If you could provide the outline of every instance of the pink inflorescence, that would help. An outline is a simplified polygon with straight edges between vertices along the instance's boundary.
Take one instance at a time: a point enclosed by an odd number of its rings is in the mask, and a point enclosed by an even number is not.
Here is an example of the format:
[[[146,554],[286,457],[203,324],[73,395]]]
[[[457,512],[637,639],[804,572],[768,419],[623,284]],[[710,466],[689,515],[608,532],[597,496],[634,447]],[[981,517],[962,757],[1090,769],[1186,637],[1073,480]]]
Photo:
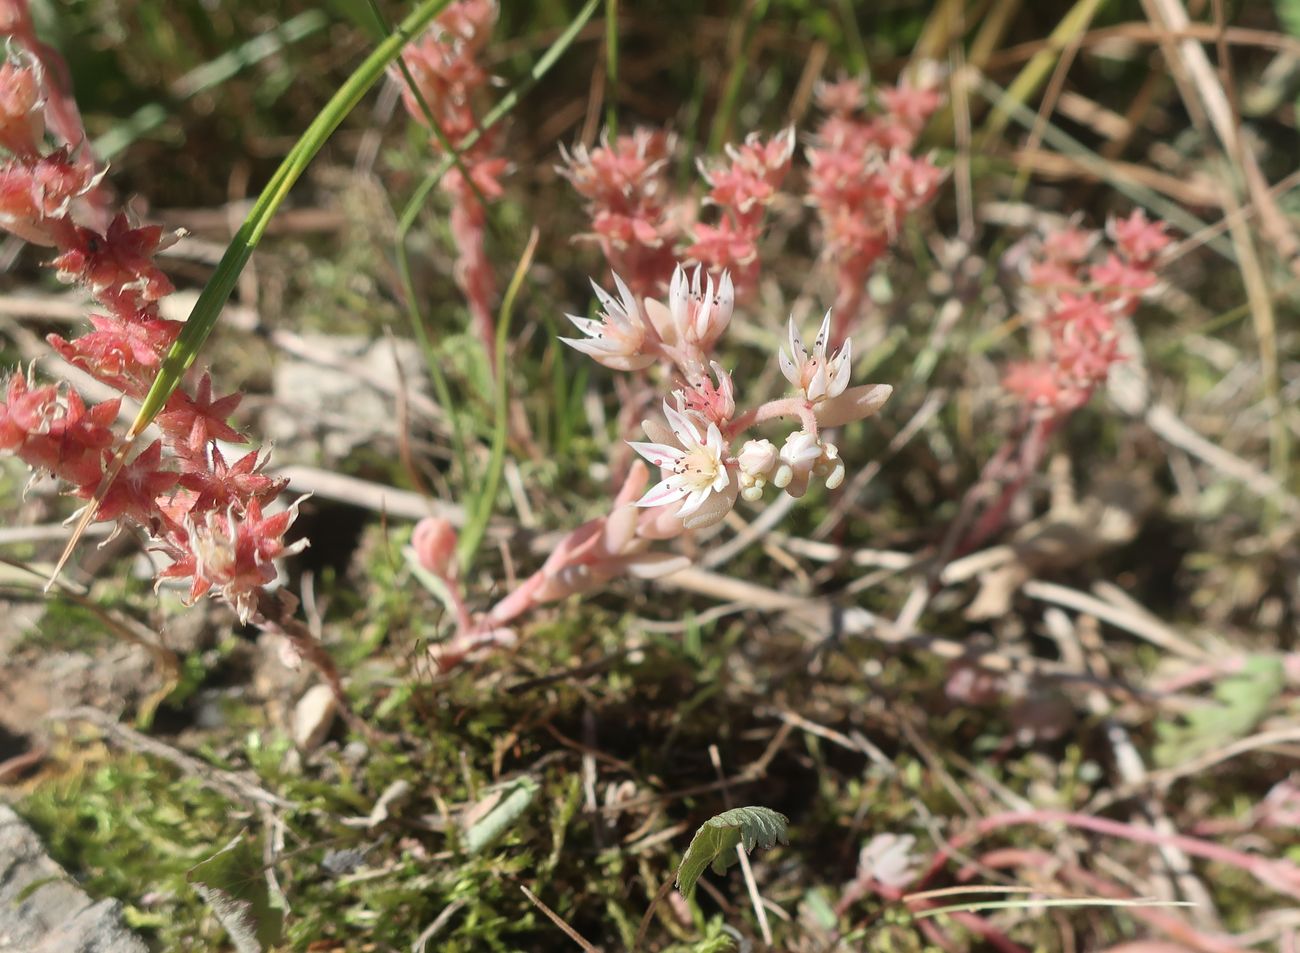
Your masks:
[[[540,568],[485,613],[470,613],[448,560],[457,545],[446,521],[424,520],[412,538],[412,557],[420,567],[438,577],[457,614],[455,634],[433,651],[438,664],[446,668],[488,650],[515,643],[515,620],[541,605],[598,588],[623,575],[651,579],[687,566],[687,556],[656,548],[659,543],[716,525],[742,500],[759,505],[770,488],[799,499],[818,481],[832,491],[843,483],[847,470],[827,430],[875,415],[893,393],[887,384],[852,384],[851,347],[829,348],[829,314],[809,346],[790,319],[787,348],[774,355],[793,393],[746,408],[738,402],[732,375],[715,357],[719,342],[731,323],[735,299],[734,282],[725,270],[715,280],[698,265],[691,271],[675,266],[666,296],[639,296],[617,275],[613,276],[616,295],[592,283],[601,309],[598,319],[568,315],[581,336],[560,339],[607,368],[636,373],[658,365],[675,384],[642,425],[646,440],[629,442],[631,449],[660,471],[653,485],[647,465],[635,460],[608,512],[563,537]],[[779,426],[784,435],[781,446],[749,432],[762,425]]]
[[[766,141],[753,133],[739,146],[727,145],[724,160],[700,160],[698,169],[709,187],[705,202],[721,210],[717,224],[696,223],[693,230],[693,243],[684,251],[687,257],[702,264],[711,272],[730,271],[739,297],[745,297],[756,285],[760,268],[758,243],[762,233],[767,210],[775,198],[790,168],[795,144],[794,127],[789,127]]]
[[[36,470],[48,472],[71,486],[71,494],[87,501],[98,497],[94,519],[138,526],[172,562],[159,577],[188,581],[192,599],[211,591],[223,595],[246,621],[257,617],[262,588],[275,578],[274,559],[300,550],[307,542],[284,543],[284,535],[296,513],[295,507],[268,517],[263,510],[282,490],[285,482],[262,473],[265,460],[254,450],[229,463],[216,441],[247,442],[227,421],[241,395],[215,396],[206,374],[191,394],[178,388],[154,422],[162,435],[125,462],[107,486],[102,486],[121,445],[112,428],[121,400],[115,399],[90,407],[70,385],[40,384],[20,370],[9,377],[0,402],[0,451],[15,454]],[[0,142],[11,157],[0,166],[0,227],[32,243],[53,248],[52,264],[61,280],[86,288],[104,312],[90,317],[93,330],[71,340],[51,334],[48,341],[63,358],[129,398],[143,398],[183,324],[161,317],[158,304],[173,288],[154,257],[177,238],[156,226],[136,226],[119,213],[102,232],[95,227],[96,207],[87,203],[102,174],[84,157],[84,133],[52,150],[46,148],[42,108],[51,99],[42,62],[18,50],[1,70]]]
[[[496,138],[488,129],[470,146],[467,139],[481,128],[475,108],[492,79],[480,60],[499,12],[496,0],[460,0],[449,5],[437,18],[429,30],[403,53],[403,60],[418,93],[404,85],[404,103],[411,116],[420,124],[437,126],[431,142],[435,151],[442,152],[444,140],[459,153],[459,167],[447,170],[439,185],[452,199],[450,226],[457,252],[455,276],[469,306],[475,330],[490,355],[494,351],[495,329],[493,314],[496,284],[486,250],[487,210],[484,203],[498,200],[504,192],[500,180],[510,170],[508,160],[495,154]]]
[[[571,151],[561,148],[563,164],[557,169],[586,201],[593,229],[589,237],[596,239],[610,268],[621,277],[638,297],[657,294],[672,272],[676,260],[673,248],[684,237],[680,203],[672,196],[667,177],[667,166],[674,148],[674,138],[666,133],[638,127],[633,133],[617,136],[612,143],[606,134],[595,149],[577,145]]]
[[[666,172],[675,147],[675,138],[664,132],[641,128],[612,140],[605,134],[596,148],[576,146],[570,151],[562,148],[563,164],[557,169],[586,201],[593,231],[587,236],[598,241],[609,267],[640,297],[661,293],[680,258],[701,264],[713,277],[729,271],[738,295],[744,298],[754,289],[760,271],[759,246],[767,213],[789,171],[795,143],[794,128],[788,128],[766,139],[753,133],[740,145],[726,145],[724,156],[699,160],[698,169],[707,189],[702,203],[718,208],[716,223],[699,222],[693,197],[673,193]]]
[[[867,281],[876,262],[883,256],[908,216],[932,200],[945,174],[928,157],[911,154],[928,119],[942,102],[942,95],[930,85],[903,80],[895,87],[876,90],[880,109],[869,115],[867,89],[859,79],[847,79],[819,87],[816,100],[826,114],[808,147],[808,202],[816,208],[822,229],[823,253],[835,269],[837,286],[832,340],[844,340],[861,314]]]
[[[1026,265],[1026,281],[1038,310],[1038,324],[1046,331],[1047,353],[1039,359],[1014,365],[1004,377],[1004,387],[1033,408],[1055,415],[1067,414],[1084,405],[1097,387],[1105,383],[1111,367],[1120,359],[1117,321],[1134,313],[1142,296],[1156,284],[1156,257],[1170,242],[1163,223],[1149,221],[1140,209],[1123,219],[1113,219],[1106,227],[1111,246],[1103,249],[1100,234],[1071,225],[1045,235],[1035,258]]]

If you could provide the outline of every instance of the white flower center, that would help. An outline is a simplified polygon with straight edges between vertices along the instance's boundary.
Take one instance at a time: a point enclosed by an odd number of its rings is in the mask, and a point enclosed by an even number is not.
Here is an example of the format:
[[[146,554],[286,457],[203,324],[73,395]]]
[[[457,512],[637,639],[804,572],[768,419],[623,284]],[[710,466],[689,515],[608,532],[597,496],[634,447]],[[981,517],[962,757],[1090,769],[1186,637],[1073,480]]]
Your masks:
[[[681,479],[681,483],[693,491],[711,488],[724,468],[720,459],[707,445],[697,445],[686,452],[674,467],[674,471]]]

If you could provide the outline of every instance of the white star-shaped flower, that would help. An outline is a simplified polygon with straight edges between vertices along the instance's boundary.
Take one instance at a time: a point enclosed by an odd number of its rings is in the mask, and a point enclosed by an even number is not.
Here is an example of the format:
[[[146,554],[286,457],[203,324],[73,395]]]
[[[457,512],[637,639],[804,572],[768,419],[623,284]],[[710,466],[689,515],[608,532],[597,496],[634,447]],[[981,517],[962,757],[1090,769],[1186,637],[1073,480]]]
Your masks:
[[[728,271],[723,271],[716,286],[712,277],[704,273],[698,264],[688,282],[685,270],[678,264],[670,281],[669,308],[679,340],[707,347],[717,340],[725,330],[731,319],[735,301],[734,285]]]
[[[684,500],[676,515],[683,518],[697,512],[712,495],[725,491],[731,483],[726,463],[727,445],[716,423],[709,422],[703,434],[694,421],[664,402],[663,408],[666,419],[679,446],[664,443],[628,442],[635,451],[662,471],[664,477],[637,502],[638,506],[648,507],[661,506]]]
[[[816,403],[837,397],[846,390],[851,372],[851,342],[847,339],[830,359],[826,354],[830,330],[830,314],[828,310],[819,330],[811,354],[804,345],[791,317],[789,325],[789,355],[783,347],[779,355],[780,369],[789,382],[801,390],[809,402]]]
[[[654,353],[642,353],[647,332],[635,296],[621,278],[615,273],[614,280],[622,301],[617,301],[593,281],[592,286],[603,308],[600,321],[569,314],[565,316],[586,336],[582,338],[559,338],[562,342],[589,355],[599,363],[612,369],[626,371],[643,369],[655,361]]]

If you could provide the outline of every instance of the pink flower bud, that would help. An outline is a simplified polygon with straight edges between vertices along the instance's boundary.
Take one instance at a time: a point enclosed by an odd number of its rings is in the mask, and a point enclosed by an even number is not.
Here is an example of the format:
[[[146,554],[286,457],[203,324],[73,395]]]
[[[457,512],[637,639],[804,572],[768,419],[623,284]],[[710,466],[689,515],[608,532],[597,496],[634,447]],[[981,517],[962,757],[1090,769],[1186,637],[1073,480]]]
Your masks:
[[[447,577],[450,573],[457,541],[456,530],[446,518],[426,517],[416,524],[412,537],[412,544],[421,567],[440,577]]]
[[[38,153],[44,133],[43,102],[40,87],[39,67],[9,62],[0,66],[0,145],[19,156],[32,156]]]

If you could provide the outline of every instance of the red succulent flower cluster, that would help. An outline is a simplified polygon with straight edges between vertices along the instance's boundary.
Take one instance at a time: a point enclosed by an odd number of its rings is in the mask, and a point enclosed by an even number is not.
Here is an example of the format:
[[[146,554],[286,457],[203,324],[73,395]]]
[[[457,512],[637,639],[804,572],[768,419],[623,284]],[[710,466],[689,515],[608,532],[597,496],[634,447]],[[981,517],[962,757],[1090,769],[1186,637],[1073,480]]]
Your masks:
[[[1048,342],[1045,358],[1013,366],[1004,378],[1004,387],[1032,407],[1043,408],[1053,414],[1067,414],[1086,403],[1097,386],[1105,383],[1112,365],[1120,360],[1117,321],[1133,314],[1142,295],[1156,285],[1156,257],[1170,242],[1163,223],[1149,221],[1140,209],[1123,219],[1113,219],[1106,228],[1113,247],[1105,249],[1100,261],[1091,261],[1102,236],[1072,225],[1049,234],[1041,242],[1038,256],[1025,267],[1027,283],[1034,294]]]
[[[716,223],[698,222],[691,198],[673,195],[666,172],[675,142],[667,133],[642,128],[590,149],[580,145],[562,152],[563,164],[557,168],[586,201],[593,232],[609,264],[639,299],[662,291],[678,256],[700,263],[713,274],[729,271],[738,295],[743,297],[756,286],[760,266],[758,248],[767,211],[790,170],[795,142],[793,127],[766,139],[752,133],[741,145],[727,145],[724,157],[702,160],[697,164],[708,189],[703,202],[721,210]],[[836,269],[838,289],[832,338],[842,340],[859,314],[870,269],[885,252],[907,216],[933,199],[945,174],[927,157],[910,154],[926,123],[943,98],[931,84],[903,81],[896,87],[876,91],[879,109],[867,117],[868,89],[859,80],[846,80],[819,88],[818,101],[827,114],[807,151],[810,166],[807,197],[819,214],[825,253]]]
[[[457,253],[455,277],[469,305],[476,332],[491,356],[495,342],[493,311],[496,283],[485,248],[487,211],[482,202],[496,200],[504,193],[499,179],[509,171],[509,161],[494,154],[496,143],[490,132],[481,136],[471,147],[464,143],[481,126],[474,107],[492,79],[479,60],[499,12],[496,0],[459,0],[447,6],[420,40],[409,45],[402,58],[416,87],[404,86],[404,103],[410,115],[422,125],[435,124],[438,134],[430,138],[435,152],[441,152],[443,139],[459,152],[460,167],[447,171],[439,185],[452,199],[450,226]]]
[[[210,591],[222,593],[245,620],[256,617],[261,590],[274,576],[273,559],[301,550],[306,541],[285,545],[284,538],[296,507],[266,517],[263,510],[283,488],[285,482],[262,473],[264,461],[255,450],[228,464],[216,441],[247,442],[227,421],[241,396],[215,397],[206,373],[192,394],[178,388],[154,423],[163,435],[129,458],[104,485],[122,445],[112,429],[121,400],[113,400],[89,407],[71,387],[37,383],[20,371],[10,376],[0,403],[0,452],[8,452],[70,484],[73,496],[97,501],[94,519],[140,526],[173,562],[159,578],[189,579],[193,598]],[[84,131],[70,139],[63,136],[76,110],[44,84],[52,52],[39,59],[19,50],[0,70],[0,143],[11,157],[0,165],[0,228],[58,252],[51,263],[60,279],[87,288],[105,312],[91,316],[92,330],[72,340],[50,334],[49,342],[64,359],[129,397],[142,398],[183,325],[160,315],[158,303],[173,287],[155,261],[156,253],[178,238],[155,226],[135,226],[120,213],[102,231],[96,228],[101,205],[88,203],[102,176],[83,148]],[[55,101],[64,102],[59,122],[44,123],[42,110]],[[0,3],[0,26],[22,21],[8,16],[19,3]],[[46,150],[46,126],[65,139],[60,147]],[[23,35],[9,37],[15,51]]]
[[[878,89],[875,93],[880,109],[869,115],[867,89],[859,79],[847,79],[818,88],[818,104],[826,113],[807,152],[809,163],[808,201],[815,207],[822,227],[824,253],[836,269],[837,290],[832,341],[843,340],[860,315],[870,271],[895,238],[907,217],[932,200],[945,174],[927,157],[910,154],[926,122],[942,101],[942,95],[932,85],[902,79],[896,87]]]

